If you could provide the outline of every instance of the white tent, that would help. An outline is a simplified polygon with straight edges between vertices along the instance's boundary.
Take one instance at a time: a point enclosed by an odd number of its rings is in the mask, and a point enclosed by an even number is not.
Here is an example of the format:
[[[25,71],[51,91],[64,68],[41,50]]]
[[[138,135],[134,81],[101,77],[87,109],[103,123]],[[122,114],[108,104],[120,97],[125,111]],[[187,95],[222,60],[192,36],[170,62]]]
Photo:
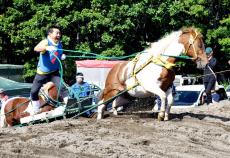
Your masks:
[[[76,61],[77,72],[81,72],[84,74],[84,78],[86,82],[95,84],[96,85],[103,89],[104,87],[105,82],[107,75],[112,67],[116,64],[123,61],[116,61],[98,60],[83,60],[79,61]]]

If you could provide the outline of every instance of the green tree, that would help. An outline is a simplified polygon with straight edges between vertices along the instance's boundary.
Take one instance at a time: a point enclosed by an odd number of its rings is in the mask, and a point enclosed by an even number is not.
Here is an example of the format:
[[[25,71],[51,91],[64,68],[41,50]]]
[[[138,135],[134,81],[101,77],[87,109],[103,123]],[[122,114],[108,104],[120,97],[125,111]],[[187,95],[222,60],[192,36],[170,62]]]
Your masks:
[[[97,0],[87,1],[81,0],[77,1],[71,0],[36,1],[30,0],[14,0],[10,1],[4,0],[0,8],[0,52],[1,62],[19,64],[23,64],[27,63],[25,74],[27,78],[34,75],[29,70],[36,66],[38,54],[33,52],[33,48],[41,39],[45,38],[47,27],[53,24],[61,25],[63,35],[62,39],[64,48],[72,50],[78,50],[94,52],[107,56],[114,56],[127,55],[141,51],[147,46],[146,43],[156,41],[161,37],[174,30],[177,30],[184,26],[194,26],[200,29],[203,33],[206,44],[219,51],[216,55],[218,59],[229,57],[229,16],[230,0],[161,0],[128,0],[124,1],[110,0]],[[67,71],[75,73],[74,64],[69,64],[69,62],[74,63],[74,59],[72,58],[64,62],[64,66]],[[181,61],[180,65],[184,70],[188,64]],[[83,55],[70,53],[64,52],[70,55]]]

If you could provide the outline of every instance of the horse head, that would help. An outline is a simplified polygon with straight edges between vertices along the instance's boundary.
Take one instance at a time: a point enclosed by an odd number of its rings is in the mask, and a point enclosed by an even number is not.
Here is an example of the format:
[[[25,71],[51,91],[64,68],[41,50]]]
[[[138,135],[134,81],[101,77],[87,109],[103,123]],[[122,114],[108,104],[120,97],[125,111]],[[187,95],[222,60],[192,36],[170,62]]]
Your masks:
[[[192,60],[196,62],[197,66],[197,68],[201,69],[205,67],[206,66],[208,62],[203,41],[202,36],[197,30],[191,27],[189,28],[184,28],[182,29],[182,33],[179,38],[179,43],[181,43],[184,45],[185,55],[186,55],[192,58]]]
[[[41,89],[42,92],[44,92],[43,97],[47,97],[46,96],[52,99],[53,100],[57,100],[58,98],[58,91],[54,83],[53,82],[49,82],[45,84],[44,84],[42,88]]]

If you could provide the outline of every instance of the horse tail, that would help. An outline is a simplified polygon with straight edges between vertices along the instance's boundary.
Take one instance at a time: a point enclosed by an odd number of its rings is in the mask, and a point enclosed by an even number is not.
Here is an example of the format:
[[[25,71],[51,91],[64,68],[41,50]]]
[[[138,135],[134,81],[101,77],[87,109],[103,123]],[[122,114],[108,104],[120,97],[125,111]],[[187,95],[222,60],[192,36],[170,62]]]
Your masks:
[[[104,97],[104,89],[100,91],[96,96],[97,99],[102,100]]]
[[[3,103],[1,108],[1,112],[0,123],[0,127],[3,128],[7,127],[7,124],[5,114],[5,109],[6,103]]]

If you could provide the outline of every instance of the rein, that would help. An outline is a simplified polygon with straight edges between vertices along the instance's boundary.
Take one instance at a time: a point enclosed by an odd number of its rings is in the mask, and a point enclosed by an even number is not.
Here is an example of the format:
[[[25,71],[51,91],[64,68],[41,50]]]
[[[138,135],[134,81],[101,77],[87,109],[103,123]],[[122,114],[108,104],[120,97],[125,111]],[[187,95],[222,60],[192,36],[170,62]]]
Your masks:
[[[134,57],[138,54],[145,52],[143,51],[134,53],[130,55],[124,56],[114,56],[110,57],[91,52],[78,50],[62,49],[58,49],[56,50],[61,50],[66,52],[79,53],[84,55],[84,56],[74,55],[66,55],[66,57],[73,58],[85,58],[106,59],[120,60],[132,57]],[[186,54],[184,55],[179,56],[167,55],[163,55],[162,53],[162,56],[166,56],[171,57],[182,59],[197,59],[197,52],[194,46],[194,43],[197,38],[199,34],[198,34],[196,30],[195,32],[196,34],[194,38],[192,37],[188,40],[189,45],[185,52],[181,54]],[[193,58],[186,55],[188,52],[188,51],[191,46],[192,45],[195,55],[195,57],[193,57]],[[92,55],[90,56],[85,56],[86,55]]]
[[[98,59],[96,58],[105,59],[120,60],[132,57],[134,57],[138,54],[142,52],[141,50],[141,52],[137,52],[130,55],[124,56],[120,56],[116,57],[116,56],[109,57],[104,55],[100,55],[95,53],[85,51],[77,50],[61,49],[57,49],[60,50],[67,52],[78,53],[85,55],[92,55],[90,56],[83,56],[75,55],[77,56],[71,55],[66,55],[66,57],[73,58],[93,58]]]
[[[222,70],[224,71],[220,71],[211,73],[204,75],[199,75],[194,77],[197,78],[204,78],[202,77],[207,76],[215,74],[220,74],[225,72],[229,72],[230,70]]]
[[[171,57],[181,59],[185,59],[192,60],[193,58],[186,55],[176,56],[170,55],[160,54],[163,56]]]

